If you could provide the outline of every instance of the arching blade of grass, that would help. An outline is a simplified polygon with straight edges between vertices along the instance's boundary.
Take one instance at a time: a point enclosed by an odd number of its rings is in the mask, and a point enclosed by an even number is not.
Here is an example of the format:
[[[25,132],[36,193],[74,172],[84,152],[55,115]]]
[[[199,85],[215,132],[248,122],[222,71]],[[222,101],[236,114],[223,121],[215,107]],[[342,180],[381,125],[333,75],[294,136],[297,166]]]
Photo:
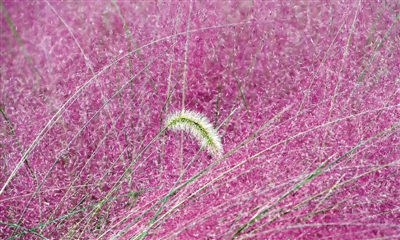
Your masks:
[[[52,171],[65,152],[78,136],[94,118],[95,117],[106,107],[111,100],[115,97],[132,81],[144,71],[144,67],[134,76],[128,81],[117,91],[99,108],[87,122],[83,125],[79,131],[70,141],[67,145],[60,153],[50,168],[47,172],[42,181],[37,188],[35,192],[31,197],[27,203],[18,221],[18,223],[21,221],[30,204],[35,196],[40,190],[45,181]],[[162,55],[165,53],[163,53],[158,56],[157,56],[145,67],[148,67]],[[168,48],[166,51],[169,50]]]
[[[184,174],[192,163],[197,159],[198,155],[203,149],[207,147],[207,146],[202,145],[200,149],[197,152],[192,158],[192,159],[187,165],[185,169],[181,173],[168,194],[163,199],[163,203],[162,201],[161,205],[152,218],[149,223],[148,226],[151,226],[156,220],[159,215],[163,209],[165,204],[168,199],[172,194],[173,191],[181,180]],[[215,129],[211,130],[217,132],[222,126],[222,125],[226,123],[234,113],[236,110],[235,108],[229,115],[221,124],[218,128],[214,130]],[[142,240],[147,234],[149,228],[150,230],[150,227],[148,227],[147,230],[143,231],[141,235]],[[170,118],[174,118],[171,115],[167,120],[165,125],[168,127],[170,123],[171,123]],[[195,121],[199,122],[200,125],[204,125],[203,121],[207,120],[208,121],[207,119],[198,119]],[[187,114],[187,110],[185,114],[181,112],[179,115],[183,115],[187,116],[194,115],[191,113]],[[206,128],[208,128],[212,127],[211,123],[207,123],[208,127]],[[220,154],[222,153],[222,144],[219,142],[219,145],[221,145]],[[221,139],[219,139],[215,139],[215,141],[217,141]],[[211,138],[214,136],[208,136]],[[198,116],[194,118],[198,118]],[[193,131],[197,131],[196,129]]]
[[[2,115],[8,126],[12,136],[13,136],[21,154],[23,155],[23,151],[20,143],[15,133],[14,128],[13,128],[11,123],[5,114],[1,107],[0,106],[0,111]],[[30,166],[29,162],[26,158],[25,161],[25,163],[28,170],[31,174],[34,179],[36,179],[36,177],[31,167]]]
[[[108,69],[112,66],[139,50],[147,47],[159,42],[165,41],[176,36],[185,34],[188,32],[182,32],[176,34],[167,36],[156,40],[142,46],[132,51],[125,54],[116,60],[102,68],[95,76],[91,78],[76,90],[64,103],[40,131],[32,143],[26,151],[10,175],[5,182],[0,190],[0,195],[2,194],[7,186],[11,181],[28,156],[35,148],[49,130],[60,119],[63,112],[68,108],[70,104],[74,102],[82,91],[92,83],[94,79],[104,73]],[[208,27],[187,31],[191,33],[193,32],[204,31],[208,29],[222,28],[230,26],[234,26],[246,24],[250,22],[242,22],[240,23],[230,24]]]
[[[351,118],[353,118],[359,115],[363,115],[371,112],[375,112],[382,109],[374,109],[373,111],[367,111],[358,114],[337,119],[327,123],[308,129],[307,131],[301,132],[270,146],[247,159],[237,164],[233,167],[218,176],[211,181],[202,186],[202,187],[193,193],[184,200],[178,203],[164,214],[156,221],[150,227],[154,226],[161,220],[170,214],[174,211],[180,206],[187,201],[192,198],[205,189],[220,179],[227,174],[238,168],[247,162],[255,158],[263,153],[289,141],[297,138],[308,133],[335,123]],[[312,173],[307,177],[306,182],[313,178],[316,174],[321,172],[331,166],[334,163],[330,163],[324,168],[323,165]],[[211,165],[205,169],[195,176],[186,182],[188,183],[192,182],[207,171],[215,165]],[[391,129],[384,131],[370,139],[371,140],[387,132],[391,131]],[[228,152],[221,158],[223,159],[231,154],[234,150]],[[248,142],[254,137],[254,133],[251,137],[238,146],[242,146],[244,142]],[[136,239],[142,235],[138,234],[135,238]],[[296,186],[300,187],[306,183],[302,183],[300,186],[296,185]],[[362,145],[366,144],[363,141]],[[275,117],[280,115],[278,113]],[[349,153],[354,151],[352,149]],[[356,150],[358,147],[356,145]],[[341,159],[340,157],[337,161]],[[290,190],[291,192],[294,190]],[[381,108],[386,109],[388,108]]]
[[[400,13],[398,13],[395,18],[393,22],[390,26],[389,28],[374,50],[374,51],[369,59],[367,64],[358,76],[357,83],[361,82],[364,76],[366,71],[371,65],[374,60],[378,50],[379,50],[383,43],[387,38],[392,29],[399,20],[400,16]],[[354,89],[353,90],[354,92]]]
[[[23,231],[14,235],[13,235],[6,239],[14,239],[24,235],[28,233],[31,233],[36,235],[44,239],[48,239],[45,236],[38,234],[35,232],[36,230],[44,227],[50,224],[59,222],[65,219],[78,213],[87,211],[88,209],[92,209],[96,208],[100,205],[102,205],[107,202],[112,202],[124,197],[136,195],[137,194],[141,192],[131,192],[120,196],[111,198],[106,200],[103,200],[85,207],[71,211],[69,213],[51,220],[44,223],[38,224],[37,226],[30,228],[25,228],[14,223],[0,222],[0,225],[5,225],[12,226],[18,229],[22,229]],[[147,190],[142,190],[145,191]]]
[[[278,118],[292,106],[288,106],[285,108],[264,124],[256,131],[244,140],[231,150],[226,153],[216,161],[210,165],[178,187],[170,191],[170,193],[160,200],[154,205],[149,209],[142,213],[140,217],[141,217],[146,213],[152,209],[155,205],[159,204],[162,200],[164,201],[172,195],[174,194],[182,188],[194,181],[207,172],[223,160],[228,157],[242,147],[248,143],[257,136],[257,134],[267,127],[269,125]],[[175,206],[164,214],[158,219],[152,222],[147,228],[147,229],[135,235],[134,239],[139,239],[151,228],[159,222],[184,202],[181,202]],[[207,186],[216,181],[215,179],[211,182],[210,182],[200,189],[193,194],[188,197],[185,201],[189,199],[202,190],[204,190]],[[140,218],[135,218],[127,227],[123,228],[126,229]],[[225,119],[229,120],[232,114],[232,113]],[[122,237],[119,233],[116,237]]]
[[[339,157],[333,161],[329,162],[329,158],[324,161],[318,168],[311,173],[302,181],[295,185],[280,197],[274,203],[270,205],[266,205],[255,215],[246,223],[239,227],[232,237],[232,239],[240,235],[244,230],[263,217],[269,210],[275,206],[285,198],[292,193],[296,191],[309,182],[319,175],[327,170],[332,166],[349,155],[362,146],[383,135],[393,131],[400,126],[400,125],[396,125],[381,132],[375,135],[360,143]]]
[[[339,182],[342,178],[337,181],[335,185],[320,192],[295,205],[291,209],[283,211],[284,212],[280,213],[275,217],[270,220],[266,223],[262,224],[252,231],[252,233],[256,232],[258,228],[259,229],[264,226],[273,222],[279,218],[279,217],[287,214],[297,210],[301,208],[301,206],[305,205],[306,203],[323,195],[326,195],[322,198],[321,202],[322,201],[327,198],[327,197],[333,190],[344,186],[349,183],[353,182],[359,179],[360,178],[376,172],[388,167],[393,166],[399,163],[400,163],[400,160],[396,160],[398,161],[391,162],[372,169],[356,176],[344,181],[340,183]],[[303,218],[307,219],[318,213],[317,211],[313,211]],[[270,232],[275,231],[277,230],[275,229],[271,229]]]
[[[128,228],[132,226],[132,224],[139,220],[142,217],[154,208],[159,204],[161,204],[161,205],[160,209],[162,209],[163,205],[168,199],[170,197],[187,185],[192,182],[198,177],[202,175],[200,174],[199,176],[199,174],[190,179],[179,186],[175,187],[177,183],[179,183],[180,180],[184,173],[183,171],[180,176],[176,182],[175,183],[173,188],[161,199],[156,202],[153,206],[148,209],[144,211],[130,223],[125,227],[121,230],[119,231],[117,235],[113,236],[113,239],[123,236]],[[213,166],[214,166],[218,163],[224,159],[224,157],[222,157],[215,162],[210,166],[207,168],[208,170],[205,169],[201,172],[204,173],[209,170]],[[236,110],[235,108],[229,115],[221,124],[218,128],[219,129],[222,125],[226,124],[226,123],[234,113]],[[161,210],[159,210],[158,210],[151,221],[150,226],[155,221]],[[204,148],[202,147],[192,159],[190,163],[187,165],[187,169],[189,167],[196,158],[197,154]],[[108,231],[106,231],[98,238],[100,238],[105,235]],[[146,235],[144,231],[140,236],[142,237]],[[122,223],[124,219],[117,223],[118,225]],[[164,131],[168,128],[164,128],[164,130],[162,131]],[[113,227],[109,229],[110,231]]]

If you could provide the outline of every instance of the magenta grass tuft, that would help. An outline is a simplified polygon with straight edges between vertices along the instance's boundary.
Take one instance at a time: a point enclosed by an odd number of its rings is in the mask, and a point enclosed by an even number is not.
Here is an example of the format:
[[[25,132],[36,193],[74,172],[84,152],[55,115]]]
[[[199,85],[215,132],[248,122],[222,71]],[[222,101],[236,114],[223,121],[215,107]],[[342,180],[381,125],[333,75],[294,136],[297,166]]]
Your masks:
[[[0,22],[0,109],[0,239],[138,239],[144,237],[150,239],[172,238],[177,239],[400,239],[400,135],[399,131],[400,107],[400,5],[397,0],[377,1],[187,1],[180,2],[74,1],[46,1],[26,2],[5,0],[0,2],[1,13]],[[218,129],[216,145],[199,152],[198,138],[164,131],[169,114],[182,106],[207,116],[207,126]]]

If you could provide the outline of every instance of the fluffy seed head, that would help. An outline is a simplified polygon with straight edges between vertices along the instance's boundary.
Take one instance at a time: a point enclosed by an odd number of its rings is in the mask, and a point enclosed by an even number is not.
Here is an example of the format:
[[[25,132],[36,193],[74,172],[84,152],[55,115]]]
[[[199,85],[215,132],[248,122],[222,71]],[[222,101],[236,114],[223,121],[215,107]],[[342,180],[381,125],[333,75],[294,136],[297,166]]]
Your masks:
[[[209,120],[203,115],[194,111],[182,110],[168,115],[165,124],[165,128],[173,130],[181,130],[187,132],[191,134],[199,141],[200,145],[206,149],[212,157],[218,157],[222,155],[223,150],[220,137],[217,131],[213,127]]]

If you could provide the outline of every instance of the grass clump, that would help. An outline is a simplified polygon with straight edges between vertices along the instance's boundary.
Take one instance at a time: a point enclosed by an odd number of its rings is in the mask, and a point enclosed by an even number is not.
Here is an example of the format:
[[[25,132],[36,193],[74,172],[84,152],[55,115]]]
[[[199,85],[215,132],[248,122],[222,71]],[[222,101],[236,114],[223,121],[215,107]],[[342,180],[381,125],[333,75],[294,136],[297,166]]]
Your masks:
[[[17,1],[0,0],[1,55],[0,66],[0,239],[302,239],[397,239],[399,235],[400,158],[399,117],[400,62],[399,47],[399,1],[210,1],[90,1],[35,1],[27,7]],[[193,141],[185,141],[187,136],[193,136]]]

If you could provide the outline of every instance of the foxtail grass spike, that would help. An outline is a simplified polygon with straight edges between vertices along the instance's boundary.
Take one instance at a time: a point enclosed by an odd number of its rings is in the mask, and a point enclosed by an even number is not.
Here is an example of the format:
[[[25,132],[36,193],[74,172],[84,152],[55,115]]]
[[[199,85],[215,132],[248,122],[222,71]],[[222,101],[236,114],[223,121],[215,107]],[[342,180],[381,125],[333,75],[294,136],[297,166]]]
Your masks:
[[[206,149],[211,156],[215,157],[220,157],[223,152],[222,144],[221,143],[221,139],[217,131],[213,127],[209,120],[203,115],[194,111],[182,110],[168,115],[165,124],[165,128],[173,130],[181,130],[189,133],[195,137],[199,141],[200,145]]]

